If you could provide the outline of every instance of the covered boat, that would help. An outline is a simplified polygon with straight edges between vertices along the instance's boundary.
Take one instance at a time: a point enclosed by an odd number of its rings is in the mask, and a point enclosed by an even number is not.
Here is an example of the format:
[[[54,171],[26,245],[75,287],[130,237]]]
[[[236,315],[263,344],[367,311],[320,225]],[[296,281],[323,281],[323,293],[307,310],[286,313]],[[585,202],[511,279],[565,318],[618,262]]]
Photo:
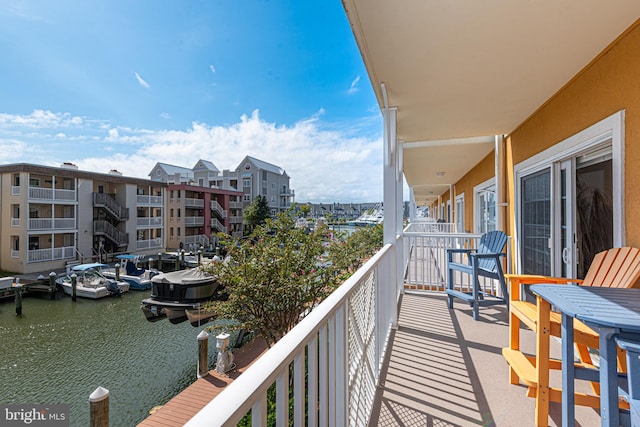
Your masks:
[[[158,274],[151,279],[152,285],[152,297],[142,301],[142,310],[148,320],[153,322],[167,317],[171,323],[180,323],[188,319],[187,310],[193,314],[193,310],[200,311],[202,303],[216,299],[219,286],[217,278],[206,274],[199,268],[190,269]]]
[[[142,268],[137,265],[139,258],[137,255],[125,254],[116,256],[116,258],[121,265],[119,275],[120,280],[124,280],[130,284],[130,289],[137,290],[146,290],[151,289],[152,285],[151,278],[161,273],[154,269],[148,269]],[[102,272],[106,277],[115,279],[116,275],[115,267],[111,269],[103,269]]]

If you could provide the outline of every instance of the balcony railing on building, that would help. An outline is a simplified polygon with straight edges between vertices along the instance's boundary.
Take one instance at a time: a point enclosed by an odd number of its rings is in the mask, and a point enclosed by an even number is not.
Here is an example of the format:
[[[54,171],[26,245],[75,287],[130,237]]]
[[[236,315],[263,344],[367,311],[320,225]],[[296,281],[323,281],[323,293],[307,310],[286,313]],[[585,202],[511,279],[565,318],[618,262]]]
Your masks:
[[[220,232],[227,233],[227,227],[224,226],[220,221],[215,218],[212,218],[211,221],[211,228],[213,232],[214,230]]]
[[[11,189],[11,194],[14,196],[19,196],[20,194],[20,186],[12,186]]]
[[[56,200],[69,202],[76,201],[76,191],[74,190],[59,189],[36,187],[31,187],[30,185],[28,194],[29,200],[33,200],[44,201],[42,200],[51,201]]]
[[[203,199],[193,198],[186,198],[185,197],[184,202],[185,207],[190,208],[197,208],[201,209],[204,208],[204,201]]]
[[[157,207],[163,206],[163,200],[162,196],[141,195],[137,195],[137,204],[143,206],[159,206]]]
[[[239,224],[243,222],[243,217],[241,216],[230,216],[229,220],[231,224]]]
[[[56,260],[71,259],[75,257],[75,246],[68,246],[66,247],[56,247],[52,248],[40,249],[29,250],[27,253],[27,262],[31,263],[38,262],[54,261]]]
[[[14,227],[19,227],[20,225],[20,218],[11,217],[11,226]]]
[[[230,208],[233,209],[241,209],[243,207],[243,203],[241,202],[230,202],[229,205]]]
[[[205,246],[209,245],[210,241],[210,239],[205,235],[200,234],[196,235],[184,236],[184,244],[189,245],[193,245],[193,244]]]
[[[76,218],[30,218],[28,221],[28,230],[60,230],[69,229],[71,230],[76,229]]]
[[[234,425],[250,411],[254,425],[266,425],[267,391],[275,382],[277,425],[288,425],[290,417],[288,396],[293,395],[293,425],[368,425],[381,366],[387,347],[390,329],[396,322],[395,302],[403,288],[441,292],[446,285],[446,248],[475,247],[482,235],[447,232],[442,230],[455,230],[455,225],[438,223],[436,227],[427,228],[409,225],[394,245],[386,245],[361,268],[278,342],[248,370],[190,420],[187,426]],[[488,291],[498,291],[492,283],[486,282],[481,285]],[[293,382],[289,378],[289,372],[293,372]]]
[[[192,217],[184,217],[184,222],[185,226],[191,227],[196,226],[203,226],[204,224],[204,217],[194,216],[190,216]]]
[[[94,227],[93,231],[95,235],[103,235],[109,238],[112,242],[116,243],[119,247],[126,246],[129,242],[129,235],[126,233],[119,230],[114,226],[108,222],[104,220],[98,220],[93,223]]]
[[[136,221],[137,227],[148,228],[158,228],[163,226],[163,217],[138,217]]]
[[[158,248],[162,248],[163,246],[162,242],[163,243],[161,238],[154,238],[156,239],[141,240],[137,240],[136,242],[136,246],[137,250],[147,249]]]

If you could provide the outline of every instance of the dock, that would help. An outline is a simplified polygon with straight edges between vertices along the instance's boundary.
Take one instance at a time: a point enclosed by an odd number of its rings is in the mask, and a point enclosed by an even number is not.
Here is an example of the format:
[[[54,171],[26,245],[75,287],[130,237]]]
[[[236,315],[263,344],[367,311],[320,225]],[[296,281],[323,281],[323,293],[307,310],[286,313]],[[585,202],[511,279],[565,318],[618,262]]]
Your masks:
[[[181,427],[198,412],[240,375],[268,349],[263,339],[258,339],[234,351],[234,362],[237,368],[223,375],[214,370],[210,370],[208,375],[198,379],[193,383],[165,404],[156,410],[138,425],[138,427]]]

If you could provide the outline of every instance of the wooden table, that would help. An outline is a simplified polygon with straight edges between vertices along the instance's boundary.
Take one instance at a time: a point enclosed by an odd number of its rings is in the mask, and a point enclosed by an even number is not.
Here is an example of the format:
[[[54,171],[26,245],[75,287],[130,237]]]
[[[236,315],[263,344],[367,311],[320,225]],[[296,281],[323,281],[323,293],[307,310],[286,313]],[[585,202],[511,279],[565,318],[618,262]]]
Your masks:
[[[620,414],[618,408],[618,385],[616,337],[636,340],[640,339],[640,289],[630,289],[591,287],[568,285],[564,286],[552,285],[531,285],[531,291],[554,306],[562,315],[562,425],[567,426],[574,425],[574,382],[575,378],[593,381],[600,381],[601,425],[619,427],[620,423]],[[574,367],[574,337],[573,318],[579,319],[599,333],[600,339],[600,364],[599,375],[591,370]]]

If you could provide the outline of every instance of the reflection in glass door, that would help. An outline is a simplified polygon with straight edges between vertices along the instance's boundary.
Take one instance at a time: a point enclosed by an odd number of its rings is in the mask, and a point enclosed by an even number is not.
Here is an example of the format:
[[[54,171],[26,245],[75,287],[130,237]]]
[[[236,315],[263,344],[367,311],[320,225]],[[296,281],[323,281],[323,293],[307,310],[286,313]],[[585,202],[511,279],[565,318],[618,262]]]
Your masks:
[[[551,253],[549,244],[551,236],[551,169],[547,168],[522,178],[521,182],[522,196],[521,214],[522,226],[521,251],[522,273],[527,274],[534,274],[551,275]]]

